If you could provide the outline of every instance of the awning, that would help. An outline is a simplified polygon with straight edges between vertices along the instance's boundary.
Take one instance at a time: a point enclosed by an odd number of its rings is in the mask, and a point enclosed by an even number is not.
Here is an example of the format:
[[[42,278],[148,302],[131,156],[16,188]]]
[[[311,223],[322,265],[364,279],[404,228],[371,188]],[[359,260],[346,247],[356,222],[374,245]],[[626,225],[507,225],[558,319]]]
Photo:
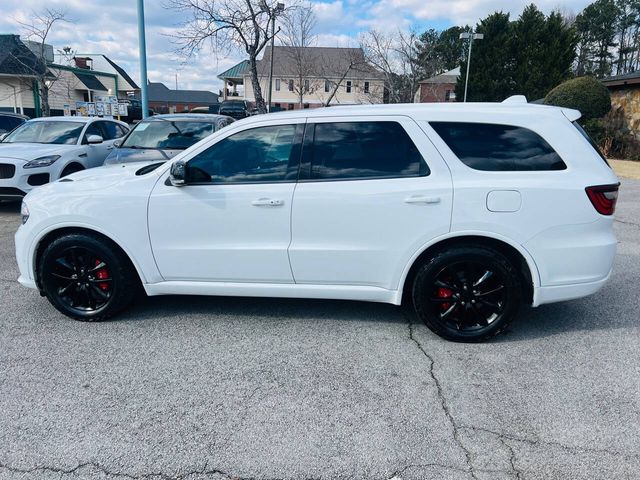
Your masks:
[[[75,76],[85,85],[87,89],[97,91],[103,91],[107,92],[108,90],[98,79],[95,75],[90,74],[80,73],[74,72]]]

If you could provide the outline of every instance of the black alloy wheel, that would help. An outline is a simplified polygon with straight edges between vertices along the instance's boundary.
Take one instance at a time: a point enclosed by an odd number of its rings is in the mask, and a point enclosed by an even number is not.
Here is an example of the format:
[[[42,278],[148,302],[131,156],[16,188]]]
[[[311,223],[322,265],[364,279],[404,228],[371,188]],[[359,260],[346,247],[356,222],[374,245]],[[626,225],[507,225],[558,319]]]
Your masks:
[[[485,340],[505,330],[510,322],[515,318],[521,301],[522,291],[520,276],[508,259],[499,252],[486,247],[461,246],[450,248],[439,253],[419,269],[414,282],[413,295],[414,306],[418,315],[427,325],[433,331],[444,338],[456,341],[476,342]]]
[[[107,304],[111,296],[113,279],[110,275],[108,266],[97,253],[81,247],[70,247],[58,254],[49,273],[52,278],[52,282],[57,288],[56,293],[60,299],[69,309],[76,310],[79,314],[98,311]]]
[[[56,238],[47,245],[39,259],[38,266],[38,279],[44,293],[55,308],[71,318],[86,321],[98,321],[106,319],[119,312],[131,304],[139,290],[139,280],[136,272],[126,255],[114,244],[106,238],[89,233],[72,233]]]

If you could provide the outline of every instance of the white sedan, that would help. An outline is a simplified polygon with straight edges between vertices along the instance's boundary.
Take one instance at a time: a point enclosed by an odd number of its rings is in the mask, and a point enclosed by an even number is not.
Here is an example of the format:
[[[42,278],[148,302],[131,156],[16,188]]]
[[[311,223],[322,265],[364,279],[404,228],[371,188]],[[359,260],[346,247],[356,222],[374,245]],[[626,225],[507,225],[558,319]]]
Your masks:
[[[129,130],[127,124],[115,120],[87,117],[49,117],[30,120],[6,135],[0,143],[0,200],[14,199],[22,197],[35,187],[84,169],[100,166],[113,148],[115,140],[125,135]]]

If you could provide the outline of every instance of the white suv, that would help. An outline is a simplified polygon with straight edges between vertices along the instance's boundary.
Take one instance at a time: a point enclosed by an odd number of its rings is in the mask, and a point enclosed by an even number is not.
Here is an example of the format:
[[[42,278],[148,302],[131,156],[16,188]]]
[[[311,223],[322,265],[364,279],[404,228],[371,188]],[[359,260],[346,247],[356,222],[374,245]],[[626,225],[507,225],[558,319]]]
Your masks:
[[[102,165],[105,159],[114,147],[114,141],[128,133],[129,127],[123,122],[93,117],[67,117],[46,117],[29,120],[7,134],[3,135],[0,144],[0,200],[18,199],[34,188],[78,171]]]
[[[608,280],[617,246],[612,226],[619,180],[574,121],[581,115],[577,111],[527,104],[517,99],[501,104],[397,105],[340,107],[256,116],[237,122],[207,138],[162,165],[111,166],[78,173],[28,194],[23,205],[23,224],[15,236],[21,283],[40,290],[58,310],[73,318],[90,321],[106,319],[130,305],[140,284],[148,295],[181,294],[325,298],[413,304],[419,317],[439,336],[458,341],[480,341],[505,330],[523,302],[534,306],[594,294]]]

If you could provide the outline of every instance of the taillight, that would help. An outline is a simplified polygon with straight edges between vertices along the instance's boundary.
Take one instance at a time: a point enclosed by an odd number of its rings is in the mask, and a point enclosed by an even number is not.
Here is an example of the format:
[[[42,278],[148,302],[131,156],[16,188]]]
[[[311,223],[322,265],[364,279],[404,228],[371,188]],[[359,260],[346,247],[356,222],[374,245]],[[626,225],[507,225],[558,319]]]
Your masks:
[[[600,214],[610,216],[614,213],[618,195],[619,184],[613,185],[604,185],[587,187],[586,192],[590,200],[594,207]]]

